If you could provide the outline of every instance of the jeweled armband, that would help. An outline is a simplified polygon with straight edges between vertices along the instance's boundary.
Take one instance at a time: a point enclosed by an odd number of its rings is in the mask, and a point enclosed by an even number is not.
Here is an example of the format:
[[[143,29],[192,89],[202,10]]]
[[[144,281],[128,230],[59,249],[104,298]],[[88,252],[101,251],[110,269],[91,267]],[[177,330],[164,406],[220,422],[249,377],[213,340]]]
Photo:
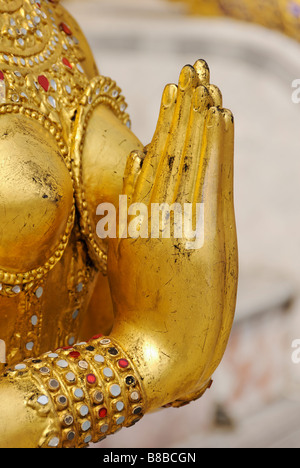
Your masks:
[[[26,360],[6,372],[5,377],[13,380],[17,384],[19,379],[29,378],[36,385],[36,391],[23,396],[26,404],[37,411],[41,418],[48,418],[48,428],[41,437],[39,447],[75,448],[81,448],[92,442],[97,442],[109,435],[124,427],[132,426],[141,419],[145,411],[145,401],[140,378],[137,374],[131,361],[119,345],[108,338],[100,337],[93,337],[91,341],[67,348],[63,348],[45,354],[39,359]]]

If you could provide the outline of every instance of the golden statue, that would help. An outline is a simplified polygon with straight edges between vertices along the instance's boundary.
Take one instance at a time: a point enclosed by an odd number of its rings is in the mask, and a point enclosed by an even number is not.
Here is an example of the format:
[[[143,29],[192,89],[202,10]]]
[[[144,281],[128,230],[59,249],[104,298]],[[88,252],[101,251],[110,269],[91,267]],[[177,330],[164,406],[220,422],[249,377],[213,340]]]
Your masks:
[[[0,0],[0,220],[0,447],[84,447],[138,421],[148,412],[166,406],[180,406],[201,396],[211,384],[211,378],[225,351],[234,318],[238,274],[236,233],[233,200],[233,153],[234,127],[232,114],[222,107],[222,94],[210,81],[208,65],[202,60],[181,70],[178,86],[170,84],[164,89],[157,127],[152,142],[145,147],[131,131],[124,98],[115,82],[99,74],[86,40],[75,21],[56,0]],[[170,235],[149,236],[149,222],[152,218],[130,215],[127,220],[122,219],[120,203],[125,201],[131,207],[169,206]],[[201,207],[201,239],[192,247],[192,229],[179,236],[175,206],[191,206],[190,221],[198,226],[197,207]],[[110,227],[117,235],[103,235],[101,222],[108,206],[117,207],[116,225]],[[165,235],[167,216],[150,228]],[[128,236],[125,231],[134,225],[137,235]]]

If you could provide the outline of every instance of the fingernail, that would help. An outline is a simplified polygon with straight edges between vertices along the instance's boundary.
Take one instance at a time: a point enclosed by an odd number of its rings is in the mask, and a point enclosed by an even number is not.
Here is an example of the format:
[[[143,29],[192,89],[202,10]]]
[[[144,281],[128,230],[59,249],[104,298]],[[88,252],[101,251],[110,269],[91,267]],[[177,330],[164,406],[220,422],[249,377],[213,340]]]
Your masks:
[[[209,94],[207,89],[203,86],[199,86],[195,91],[193,98],[193,107],[195,111],[201,111],[205,108],[209,101]]]
[[[201,59],[195,63],[194,67],[196,71],[197,72],[201,82],[205,84],[208,84],[210,80],[210,70],[208,65],[205,60],[201,60]]]
[[[181,72],[179,79],[179,85],[182,90],[185,90],[188,86],[190,83],[192,75],[192,67],[188,66],[185,66]]]
[[[168,107],[175,101],[177,92],[177,86],[175,85],[168,85],[165,89],[163,95],[163,104],[166,108]]]

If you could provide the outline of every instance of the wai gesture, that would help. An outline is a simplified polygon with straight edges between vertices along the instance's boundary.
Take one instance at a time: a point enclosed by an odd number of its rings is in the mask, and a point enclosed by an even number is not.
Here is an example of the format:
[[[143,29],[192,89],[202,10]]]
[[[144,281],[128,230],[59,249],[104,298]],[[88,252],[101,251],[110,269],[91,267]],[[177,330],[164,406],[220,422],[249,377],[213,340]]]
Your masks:
[[[140,235],[130,237],[122,236],[110,240],[108,260],[109,277],[117,319],[113,334],[116,338],[131,344],[132,358],[140,355],[138,364],[141,375],[150,388],[149,407],[155,407],[202,392],[223,356],[231,329],[235,308],[237,281],[237,246],[233,199],[233,153],[234,141],[233,118],[231,112],[222,108],[222,97],[218,88],[210,84],[209,68],[204,61],[199,61],[193,66],[185,66],[181,72],[178,85],[168,85],[164,90],[157,127],[151,144],[145,148],[143,153],[134,152],[130,155],[124,177],[124,194],[131,205],[148,207],[143,214],[134,220],[136,233],[140,229]],[[183,383],[179,394],[174,391],[178,378]],[[185,225],[180,227],[180,221],[182,212],[185,216]],[[191,242],[191,233],[196,236],[196,243]],[[163,217],[155,216],[161,209]]]

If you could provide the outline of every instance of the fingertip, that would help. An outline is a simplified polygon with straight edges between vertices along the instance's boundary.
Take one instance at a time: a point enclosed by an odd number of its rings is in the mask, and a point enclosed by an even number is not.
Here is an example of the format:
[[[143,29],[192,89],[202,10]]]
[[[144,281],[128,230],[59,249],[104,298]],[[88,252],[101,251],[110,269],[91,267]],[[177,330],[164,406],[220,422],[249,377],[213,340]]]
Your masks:
[[[135,150],[130,153],[130,154],[128,158],[125,170],[124,176],[125,182],[128,177],[129,177],[133,175],[136,175],[140,170],[142,166],[144,159],[145,154],[139,150]]]
[[[214,102],[214,106],[217,107],[222,107],[223,100],[221,91],[220,90],[217,86],[213,85],[208,85],[207,87],[210,94]]]
[[[202,59],[200,59],[195,62],[194,67],[195,71],[196,71],[201,83],[205,85],[208,85],[210,81],[210,70],[208,65],[206,61]]]
[[[173,103],[175,103],[177,97],[177,93],[178,87],[174,84],[169,84],[165,87],[162,98],[162,103],[165,108],[169,108]]]
[[[193,100],[193,108],[195,112],[201,112],[206,109],[211,105],[212,105],[212,101],[209,93],[207,88],[202,85],[197,87],[194,93]]]
[[[226,131],[228,131],[234,128],[234,116],[232,112],[228,109],[222,109],[223,117],[224,117],[225,127]]]
[[[210,128],[216,125],[219,125],[223,118],[222,110],[219,108],[214,106],[209,109],[207,119],[207,128]]]
[[[194,82],[197,76],[194,68],[190,65],[186,65],[181,71],[179,79],[179,88],[184,91],[185,90]]]

